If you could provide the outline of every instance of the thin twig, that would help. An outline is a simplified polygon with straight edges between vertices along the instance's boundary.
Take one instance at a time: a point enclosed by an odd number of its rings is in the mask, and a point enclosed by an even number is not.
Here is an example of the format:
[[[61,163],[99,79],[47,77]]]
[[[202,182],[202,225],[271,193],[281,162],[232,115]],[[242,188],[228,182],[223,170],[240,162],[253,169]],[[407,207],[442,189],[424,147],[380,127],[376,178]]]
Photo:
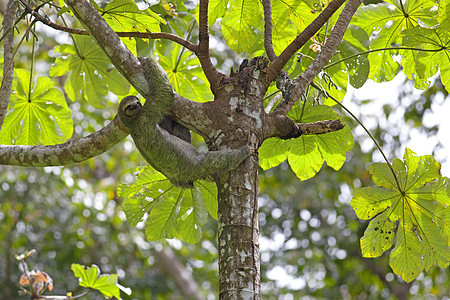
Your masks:
[[[11,59],[6,67],[6,71],[8,71],[13,68],[13,65],[14,57],[18,50],[20,46],[28,35],[31,29],[37,21],[38,20],[33,20],[28,27],[26,31],[22,37],[18,45],[14,51]],[[4,82],[3,79],[0,88],[0,90],[2,90],[4,85]]]
[[[173,41],[188,49],[193,52],[195,52],[198,50],[198,46],[193,44],[187,40],[175,35],[170,33],[160,32],[115,32],[120,37],[144,38],[153,39],[165,39]],[[57,24],[42,16],[35,10],[32,9],[25,0],[20,0],[25,7],[28,12],[34,16],[37,20],[45,25],[57,30],[73,34],[82,35],[90,35],[88,31],[83,29],[72,28],[64,25]]]

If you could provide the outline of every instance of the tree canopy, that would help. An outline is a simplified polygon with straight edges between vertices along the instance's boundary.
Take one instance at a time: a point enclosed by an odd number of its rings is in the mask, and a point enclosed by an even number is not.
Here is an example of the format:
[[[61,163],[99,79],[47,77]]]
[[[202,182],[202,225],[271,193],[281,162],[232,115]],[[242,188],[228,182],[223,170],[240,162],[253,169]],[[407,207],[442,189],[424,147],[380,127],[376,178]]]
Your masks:
[[[391,147],[384,147],[387,128],[370,128],[364,124],[363,102],[359,112],[352,112],[341,102],[350,86],[363,89],[368,79],[377,82],[391,81],[402,71],[407,77],[405,84],[425,92],[407,108],[399,102],[385,108],[384,115],[399,108],[406,109],[401,129],[415,125],[428,135],[436,132],[422,125],[422,117],[438,94],[447,96],[450,89],[450,6],[448,1],[388,1],[360,6],[360,0],[306,1],[283,0],[93,1],[10,1],[2,9],[3,74],[0,92],[0,164],[29,167],[0,167],[2,237],[6,282],[13,281],[13,252],[39,248],[40,257],[63,279],[61,268],[71,269],[87,288],[124,279],[138,297],[177,294],[170,291],[174,282],[183,295],[219,294],[224,300],[239,295],[252,298],[275,296],[295,289],[294,295],[331,297],[338,292],[344,297],[374,293],[379,296],[404,298],[408,293],[441,296],[447,293],[449,253],[450,189],[447,177],[440,175],[440,163],[431,155],[418,155],[409,147],[402,153],[386,153],[400,145],[399,133],[391,133]],[[127,137],[128,131],[116,116],[118,99],[130,94],[152,99],[139,57],[153,57],[163,67],[176,94],[167,115],[192,132],[195,146],[212,151],[249,145],[254,152],[234,171],[195,182],[193,188],[175,187],[164,175],[146,164]],[[163,265],[174,255],[168,245],[174,246],[180,259],[190,266],[198,283],[177,281],[173,265]],[[358,144],[363,137],[351,130],[360,125],[376,146],[363,152]],[[275,281],[275,263],[292,277],[289,284]],[[98,267],[86,268],[76,263],[95,264],[113,277],[98,277]],[[380,152],[385,161],[369,163],[375,150]],[[158,278],[157,264],[174,279]],[[345,189],[354,193],[351,201],[340,201]],[[63,290],[74,290],[74,282],[67,281]],[[12,298],[15,292],[8,286],[6,296]],[[104,296],[118,295],[115,286],[113,294],[101,290]],[[183,285],[196,287],[191,291],[183,290]],[[281,249],[283,253],[281,260],[274,253]],[[365,259],[379,257],[380,263]],[[218,258],[219,272],[213,263]]]

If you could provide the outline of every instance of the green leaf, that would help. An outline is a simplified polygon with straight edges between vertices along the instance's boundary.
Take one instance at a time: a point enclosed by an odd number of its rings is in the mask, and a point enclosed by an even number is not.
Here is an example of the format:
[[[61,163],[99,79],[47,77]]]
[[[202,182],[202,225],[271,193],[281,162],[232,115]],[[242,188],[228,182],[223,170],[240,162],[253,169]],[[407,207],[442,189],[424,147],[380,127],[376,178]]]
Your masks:
[[[114,0],[99,11],[103,17],[108,23],[114,31],[141,32],[160,32],[160,23],[165,24],[166,22],[160,16],[149,9],[141,10],[140,11],[134,0]]]
[[[448,205],[450,201],[450,189],[447,178],[440,176],[440,165],[430,156],[418,156],[409,149],[406,149],[403,160],[395,159],[392,166],[394,174],[386,164],[377,163],[372,165],[370,169],[374,183],[382,187],[368,187],[357,190],[351,204],[358,217],[362,219],[369,219],[376,216],[370,223],[365,235],[361,240],[361,246],[364,256],[373,257],[380,255],[391,246],[393,238],[391,232],[396,232],[395,247],[391,252],[390,264],[395,273],[400,275],[405,281],[409,282],[416,278],[423,269],[427,270],[435,265],[445,269],[448,265],[450,260],[449,245],[449,220]],[[398,227],[395,231],[395,222],[399,223]]]
[[[391,171],[391,170],[387,164],[383,163],[372,163],[369,167],[369,171],[372,176],[372,179],[376,185],[389,189],[394,190],[398,187],[397,186],[395,178]]]
[[[183,240],[189,243],[193,244],[199,241],[201,237],[202,232],[200,227],[206,222],[207,216],[207,210],[205,206],[205,202],[201,194],[200,190],[194,187],[194,188],[186,190],[183,194],[183,199],[181,203],[180,212],[177,221],[181,236]]]
[[[367,220],[372,218],[383,211],[387,208],[391,206],[393,201],[397,199],[400,195],[397,191],[393,191],[378,187],[365,187],[357,190],[354,195],[353,199],[351,201],[351,206],[355,211],[358,217],[363,220]]]
[[[259,152],[260,160],[259,162],[262,169],[266,170],[276,166],[286,160],[289,148],[289,142],[278,138],[270,138],[265,140],[261,146],[258,151]]]
[[[450,35],[449,30],[441,26],[433,29],[418,27],[402,31],[403,45],[423,49],[427,51],[404,51],[403,55],[402,64],[405,69],[405,73],[408,77],[420,82],[432,76],[440,69],[441,80],[447,91],[450,91],[450,49],[447,47],[450,42]],[[428,83],[424,88],[428,87]]]
[[[217,189],[214,183],[203,181],[197,181],[193,188],[189,189],[174,187],[164,175],[149,166],[143,168],[139,168],[137,182],[129,185],[120,185],[118,191],[118,196],[125,199],[123,205],[123,209],[130,225],[134,226],[143,221],[145,222],[145,230],[147,239],[151,241],[160,239],[177,237],[189,243],[196,243],[200,238],[202,233],[201,228],[206,221],[208,210],[213,217],[217,219]]]
[[[295,10],[295,6],[301,5],[305,7],[307,6],[301,1],[296,1],[296,3],[291,0],[290,3],[285,3],[288,1],[271,1],[272,13],[272,39],[274,51],[278,55],[294,40],[297,35],[297,29],[292,22],[290,18],[291,10]]]
[[[254,32],[259,28],[262,23],[262,16],[263,16],[261,4],[258,0],[235,0],[231,2],[223,18],[221,23],[223,36],[228,46],[235,51],[239,53],[247,51],[257,43],[257,34]]]
[[[395,226],[395,222],[392,222],[389,218],[389,210],[383,212],[377,216],[370,222],[368,227],[365,231],[364,235],[361,239],[361,248],[363,257],[377,257],[384,253],[388,249],[392,246],[393,242]]]
[[[75,277],[79,277],[80,286],[97,290],[101,292],[104,296],[109,298],[114,297],[120,300],[120,292],[117,281],[117,274],[105,275],[100,275],[100,269],[95,265],[90,266],[92,267],[85,268],[85,266],[77,264],[72,264],[71,268],[74,273]]]
[[[55,52],[61,53],[63,57],[57,58],[54,65],[50,68],[50,76],[61,76],[67,73],[70,74],[66,82],[65,87],[67,93],[72,100],[83,98],[91,105],[96,108],[102,108],[106,105],[108,91],[110,90],[117,95],[126,95],[129,90],[129,84],[120,74],[116,69],[112,68],[109,58],[104,53],[95,43],[93,39],[89,37],[79,36],[74,36],[74,43],[77,45],[62,45],[56,48]]]
[[[410,219],[410,214],[406,214],[404,220],[400,225],[396,235],[396,247],[391,251],[390,258],[390,266],[394,272],[402,277],[406,282],[410,282],[416,278],[421,273],[423,269],[420,240],[413,233],[416,229]]]
[[[289,143],[289,148],[288,161],[292,169],[301,180],[305,180],[311,178],[319,171],[325,160],[330,167],[337,170],[344,164],[346,152],[352,148],[354,143],[351,131],[348,127],[344,127],[342,130],[314,136],[302,136],[296,139],[292,139]],[[325,120],[338,119],[340,118],[330,107],[325,105],[319,106],[308,105],[303,112],[300,106],[296,106],[291,110],[290,115],[296,123],[308,123]]]
[[[218,218],[218,192],[216,184],[214,182],[210,182],[199,180],[194,183],[194,186],[198,188],[201,192],[201,196],[203,197],[205,202],[205,206],[211,216],[212,217],[217,220]]]
[[[177,223],[177,216],[179,209],[179,205],[182,198],[177,196],[173,189],[163,194],[164,196],[157,200],[153,206],[149,216],[146,222],[145,231],[146,236],[149,241],[152,241],[161,239],[166,238],[170,239],[175,237],[178,228]]]
[[[30,72],[22,69],[15,69],[16,75],[14,83],[17,92],[12,94],[8,112],[3,123],[0,139],[0,144],[10,144],[33,145],[43,144],[45,145],[62,143],[66,141],[72,136],[73,128],[72,114],[61,91],[55,87],[50,78],[46,77],[39,77],[36,83],[31,76]]]
[[[212,0],[210,1],[209,2],[209,10],[208,8],[209,16],[209,26],[212,26],[218,18],[222,18],[226,12],[227,11],[227,7],[230,0]]]
[[[118,196],[125,199],[123,205],[123,209],[126,215],[128,223],[132,226],[136,226],[139,222],[144,221],[145,214],[149,212],[155,204],[155,200],[162,196],[159,191],[162,187],[163,191],[170,189],[172,185],[166,177],[151,167],[148,166],[137,170],[138,179],[136,184],[124,185],[126,184],[121,184],[118,189]]]
[[[352,22],[352,24],[359,26],[365,30],[368,35],[375,34],[371,41],[370,49],[382,49],[396,46],[401,44],[401,32],[406,29],[414,27],[424,23],[433,26],[437,24],[435,16],[437,12],[435,8],[436,4],[434,0],[418,1],[409,0],[407,1],[399,1],[395,0],[388,3],[383,3],[376,5],[368,5],[359,9]],[[400,70],[399,64],[393,60],[393,55],[397,54],[398,51],[384,50],[370,53],[368,57],[370,62],[370,73],[369,78],[379,82],[392,80]]]
[[[339,45],[340,54],[342,58],[346,58],[351,56],[369,50],[369,38],[366,32],[361,28],[356,26],[350,25],[346,31],[343,39]],[[350,82],[354,88],[361,88],[364,84],[368,78],[370,67],[369,61],[366,55],[360,55],[350,59],[346,59],[344,62],[347,68]]]
[[[209,83],[200,66],[198,59],[190,53],[185,51],[181,46],[176,45],[169,55],[166,56],[160,53],[160,60],[158,61],[165,71],[166,71],[170,81],[176,92],[186,98],[193,99],[198,102],[205,102],[213,99],[213,95],[209,87]]]

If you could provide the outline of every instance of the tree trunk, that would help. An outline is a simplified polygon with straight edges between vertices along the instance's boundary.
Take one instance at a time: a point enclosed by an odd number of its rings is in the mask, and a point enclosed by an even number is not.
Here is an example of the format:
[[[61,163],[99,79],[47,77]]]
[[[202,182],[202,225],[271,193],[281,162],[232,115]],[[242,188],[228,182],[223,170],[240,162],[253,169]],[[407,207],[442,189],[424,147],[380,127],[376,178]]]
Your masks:
[[[224,85],[217,95],[213,105],[219,105],[217,120],[224,123],[218,125],[221,133],[209,141],[210,148],[218,149],[227,148],[236,148],[246,145],[250,146],[254,152],[236,169],[216,180],[218,188],[218,206],[219,224],[218,233],[219,255],[219,299],[260,299],[260,269],[259,246],[258,207],[257,197],[258,193],[258,167],[259,163],[257,151],[264,138],[263,129],[265,114],[263,104],[263,97],[269,84],[263,81],[267,60],[261,57],[252,60],[248,66],[246,59],[242,64],[239,72],[230,78],[232,82]]]
[[[258,210],[257,196],[258,192],[258,159],[257,155],[252,155],[237,169],[233,171],[225,182],[218,184],[219,198],[219,227],[218,231],[219,257],[219,281],[220,299],[260,299],[260,270],[259,247]]]

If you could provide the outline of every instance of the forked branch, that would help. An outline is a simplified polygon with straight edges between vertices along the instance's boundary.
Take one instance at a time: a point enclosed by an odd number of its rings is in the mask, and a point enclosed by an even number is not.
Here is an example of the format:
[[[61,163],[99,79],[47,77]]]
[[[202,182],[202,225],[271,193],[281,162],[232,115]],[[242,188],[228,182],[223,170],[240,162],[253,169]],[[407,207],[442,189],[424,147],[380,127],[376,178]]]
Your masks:
[[[308,86],[328,62],[335,53],[342,38],[353,16],[361,3],[361,0],[349,0],[338,19],[326,43],[316,58],[300,76],[295,83],[295,85],[291,92],[290,99],[285,99],[286,101],[280,103],[276,108],[273,113],[281,116],[285,116],[304,92]],[[281,54],[274,63],[281,57]]]
[[[305,30],[300,33],[294,40],[270,65],[267,70],[268,76],[268,80],[273,81],[283,68],[292,56],[313,36],[317,33],[320,29],[339,8],[346,0],[332,0],[312,23],[307,26]]]

